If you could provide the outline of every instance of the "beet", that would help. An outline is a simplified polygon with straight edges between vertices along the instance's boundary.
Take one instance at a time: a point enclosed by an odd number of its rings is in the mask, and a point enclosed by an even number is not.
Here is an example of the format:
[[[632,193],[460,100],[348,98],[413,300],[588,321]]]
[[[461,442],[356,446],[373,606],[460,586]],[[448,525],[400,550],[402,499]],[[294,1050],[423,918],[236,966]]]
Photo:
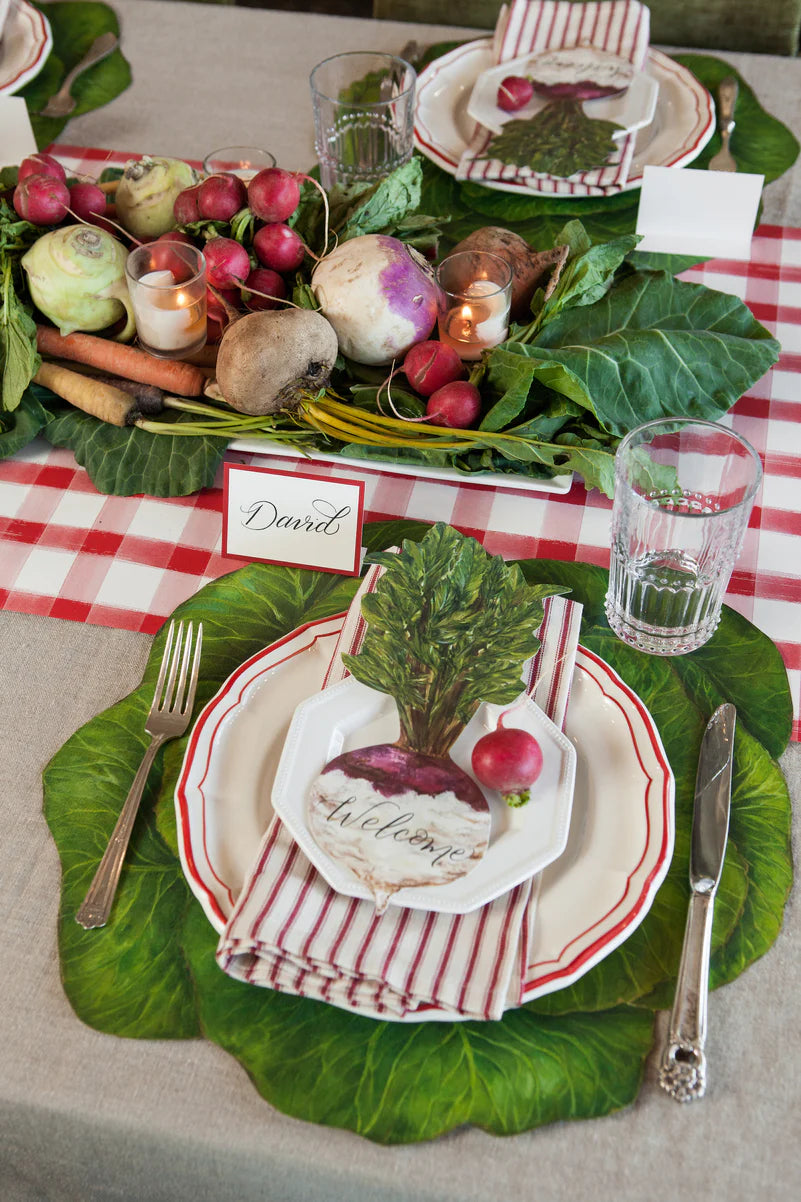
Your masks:
[[[449,758],[426,755],[395,744],[379,744],[344,753],[328,763],[312,785],[308,803],[309,827],[316,842],[333,859],[349,868],[372,892],[378,914],[384,911],[393,893],[405,887],[427,887],[445,884],[468,873],[488,850],[491,812],[481,789]]]

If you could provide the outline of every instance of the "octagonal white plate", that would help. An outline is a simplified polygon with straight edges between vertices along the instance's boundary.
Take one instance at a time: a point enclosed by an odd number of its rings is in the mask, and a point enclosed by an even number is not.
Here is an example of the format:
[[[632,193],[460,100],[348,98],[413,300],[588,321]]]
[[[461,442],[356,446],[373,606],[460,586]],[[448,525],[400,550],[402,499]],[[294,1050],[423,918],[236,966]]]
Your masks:
[[[481,860],[466,874],[444,884],[402,888],[390,896],[389,905],[447,913],[464,913],[477,909],[543,869],[561,854],[567,841],[575,775],[576,754],[572,744],[533,701],[516,708],[482,705],[454,743],[450,754],[456,765],[470,776],[471,751],[478,738],[496,727],[501,712],[508,711],[507,726],[525,729],[537,739],[543,752],[543,767],[528,804],[516,809],[508,807],[498,792],[481,787],[490,809],[491,827],[489,846]],[[306,810],[312,783],[331,759],[345,752],[370,745],[395,742],[399,735],[399,719],[394,699],[350,678],[313,695],[297,707],[288,731],[272,790],[272,804],[302,850],[334,889],[348,896],[372,900],[372,891],[347,868],[318,845],[310,829]],[[418,821],[426,823],[422,811]]]
[[[633,160],[624,191],[641,187],[645,165],[684,167],[696,158],[715,130],[715,108],[710,94],[690,72],[665,54],[651,47],[645,69],[658,83],[658,96],[653,121],[638,131]],[[460,46],[432,62],[420,75],[417,86],[414,136],[416,149],[453,176],[474,132],[475,122],[468,116],[467,105],[477,78],[483,70],[493,66],[491,39],[481,39]],[[530,196],[534,189],[524,183],[482,180],[481,184],[491,189]],[[562,194],[548,192],[549,198],[559,200]],[[576,199],[567,192],[565,198]]]
[[[0,95],[14,93],[36,76],[43,67],[52,46],[52,35],[50,25],[45,15],[25,0],[11,0],[0,41]]]
[[[628,938],[644,918],[669,867],[674,841],[673,777],[653,721],[642,701],[600,658],[580,646],[565,730],[578,755],[570,833],[564,853],[543,871],[522,999],[528,1001],[573,983]],[[269,795],[294,707],[320,688],[344,619],[342,614],[301,626],[247,660],[228,679],[199,715],[190,738],[175,792],[181,862],[188,883],[217,933],[222,932],[252,865],[273,813]],[[415,1015],[410,1021],[438,1020],[439,1012],[434,1008]]]

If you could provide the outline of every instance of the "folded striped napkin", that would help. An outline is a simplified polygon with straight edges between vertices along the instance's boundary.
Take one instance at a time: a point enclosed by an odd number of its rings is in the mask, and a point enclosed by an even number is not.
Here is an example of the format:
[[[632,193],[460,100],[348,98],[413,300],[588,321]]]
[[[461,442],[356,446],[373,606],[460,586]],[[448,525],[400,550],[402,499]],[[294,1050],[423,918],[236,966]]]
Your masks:
[[[535,907],[535,896],[530,879],[477,911],[456,915],[428,913],[392,905],[380,916],[371,902],[337,894],[300,850],[283,824],[276,816],[267,830],[252,869],[219,942],[216,958],[223,971],[240,980],[301,996],[307,996],[376,1017],[396,1019],[418,1017],[494,1019],[519,1002]],[[565,717],[578,640],[581,606],[557,596],[547,600],[540,635],[543,646],[524,668],[525,689],[560,727]],[[349,675],[340,660],[343,652],[358,653],[367,626],[360,612],[363,595],[374,590],[384,569],[371,567],[349,610],[322,686],[327,687]]]
[[[649,48],[650,16],[648,8],[637,0],[604,0],[600,2],[573,3],[568,0],[514,0],[508,9],[501,12],[493,48],[499,63],[546,50],[588,44],[627,59],[639,70],[645,65]],[[565,178],[534,172],[528,168],[503,163],[486,154],[492,135],[484,126],[477,125],[473,136],[458,165],[456,177],[464,180],[523,183],[532,191],[543,194],[584,196],[610,195],[622,190],[628,177],[634,152],[636,132],[619,139],[615,154],[602,166]]]

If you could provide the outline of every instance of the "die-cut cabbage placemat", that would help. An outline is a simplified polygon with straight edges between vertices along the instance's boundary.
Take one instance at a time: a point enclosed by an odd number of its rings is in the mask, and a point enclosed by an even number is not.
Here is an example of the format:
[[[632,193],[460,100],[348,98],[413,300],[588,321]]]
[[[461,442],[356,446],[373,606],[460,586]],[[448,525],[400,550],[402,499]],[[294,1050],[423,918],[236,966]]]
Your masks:
[[[347,1128],[385,1144],[426,1140],[468,1122],[500,1135],[518,1132],[555,1120],[603,1115],[634,1101],[653,1038],[654,1009],[670,1005],[688,900],[687,861],[697,751],[706,719],[721,699],[734,701],[738,711],[730,839],[715,917],[712,985],[723,985],[769,949],[778,932],[791,881],[789,796],[776,760],[790,737],[791,704],[784,667],[774,644],[743,618],[726,608],[719,630],[706,648],[672,660],[646,656],[618,642],[602,614],[607,573],[590,565],[534,560],[521,563],[530,582],[566,584],[584,605],[582,642],[609,662],[643,699],[657,723],[676,777],[676,847],[672,866],[645,921],[623,944],[574,985],[528,1004],[496,1023],[396,1024],[362,1018],[319,1003],[241,984],[223,975],[214,962],[215,934],[185,882],[178,860],[173,790],[187,740],[169,743],[151,776],[110,923],[103,930],[83,931],[74,920],[145,746],[144,724],[162,653],[162,634],[155,641],[142,686],[77,731],[44,770],[45,814],[58,847],[63,868],[59,946],[64,989],[78,1017],[101,1031],[135,1038],[209,1038],[238,1058],[263,1096],[279,1110],[305,1120]],[[208,585],[175,612],[204,622],[204,652],[196,712],[244,659],[303,622],[345,610],[356,588],[355,579],[253,563]],[[422,524],[402,521],[366,525],[364,542],[373,550],[423,535]]]

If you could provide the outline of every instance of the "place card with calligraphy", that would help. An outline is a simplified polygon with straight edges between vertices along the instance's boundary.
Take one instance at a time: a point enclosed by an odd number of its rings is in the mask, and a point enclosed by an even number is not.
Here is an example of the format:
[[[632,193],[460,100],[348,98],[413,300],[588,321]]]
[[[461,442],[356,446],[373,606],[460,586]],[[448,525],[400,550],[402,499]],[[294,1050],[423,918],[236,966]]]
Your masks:
[[[357,576],[360,568],[365,485],[363,481],[334,479],[325,476],[229,463],[225,465],[223,517],[223,553],[229,556]]]

